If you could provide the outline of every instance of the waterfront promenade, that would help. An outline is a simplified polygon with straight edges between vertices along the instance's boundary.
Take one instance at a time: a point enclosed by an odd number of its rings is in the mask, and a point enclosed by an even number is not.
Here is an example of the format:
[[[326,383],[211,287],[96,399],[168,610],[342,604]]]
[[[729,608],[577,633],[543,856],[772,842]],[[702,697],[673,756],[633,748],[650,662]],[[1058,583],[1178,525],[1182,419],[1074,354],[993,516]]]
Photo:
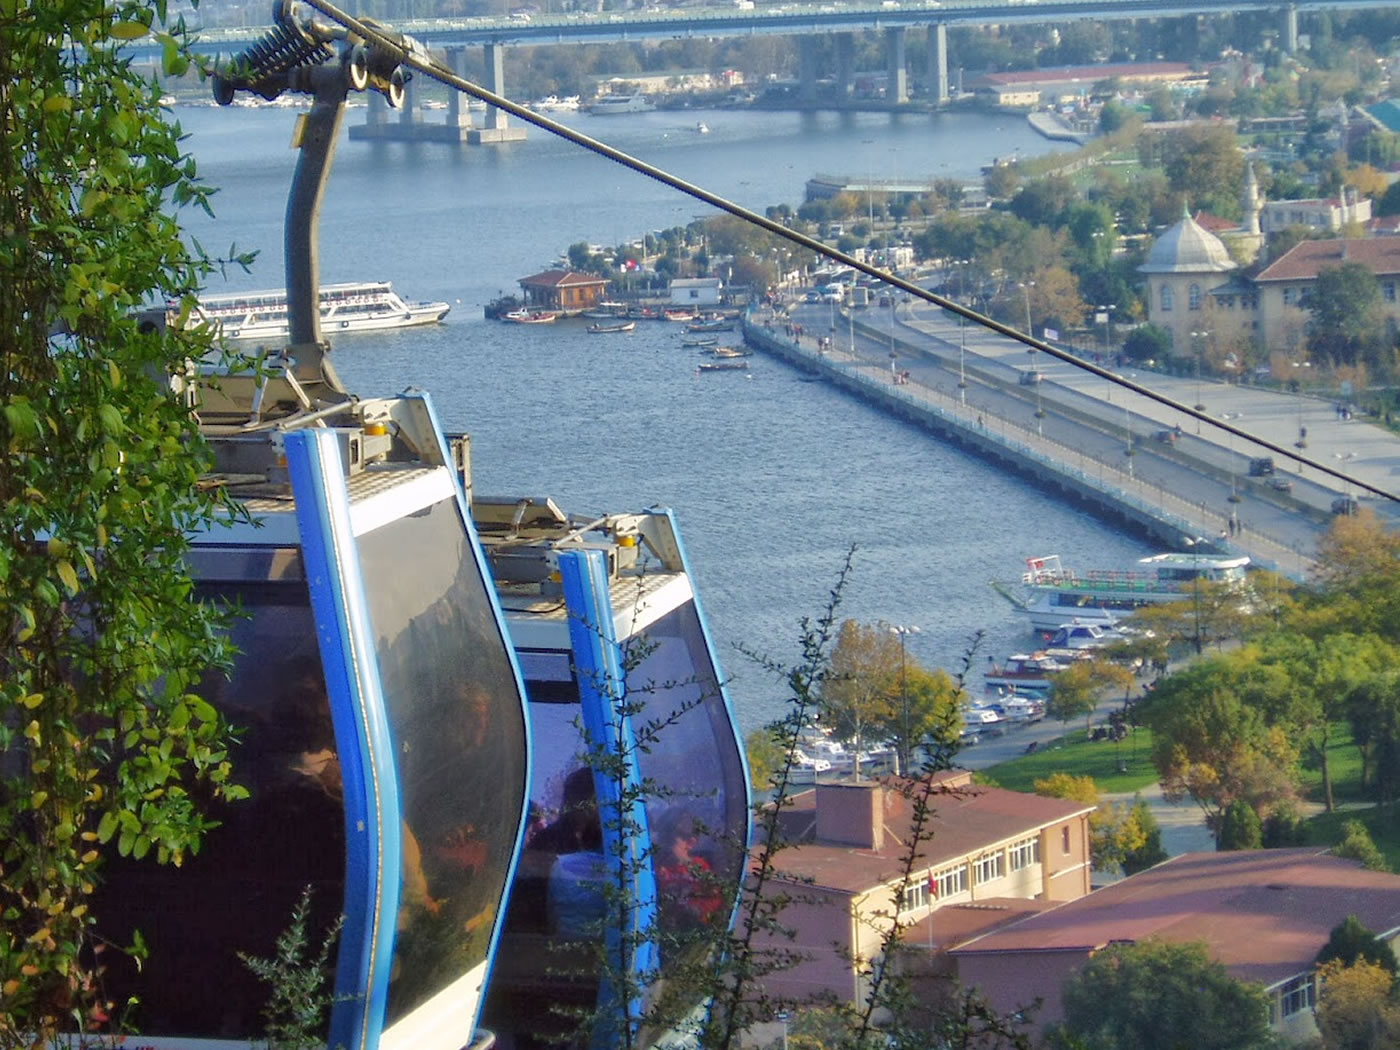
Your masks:
[[[1248,460],[1261,452],[1244,441],[1060,361],[1046,362],[1013,340],[969,326],[965,331],[939,308],[916,302],[898,308],[839,314],[823,305],[797,306],[750,324],[750,341],[826,377],[829,381],[983,455],[1003,462],[1176,548],[1191,541],[1206,549],[1248,554],[1257,563],[1302,580],[1308,575],[1317,538],[1331,525],[1333,499],[1366,495],[1362,490],[1271,453],[1277,462],[1274,478],[1248,476]],[[1297,439],[1300,425],[1307,428],[1306,455],[1344,470],[1364,483],[1391,492],[1400,468],[1400,438],[1356,418],[1342,419],[1333,402],[1255,388],[1128,372],[1127,376],[1187,404],[1206,403],[1209,413],[1285,448]],[[1394,501],[1371,498],[1369,504],[1386,517],[1395,516]],[[1028,370],[1043,374],[1043,382],[1025,385],[1019,377]],[[801,336],[788,333],[792,318],[800,322]]]

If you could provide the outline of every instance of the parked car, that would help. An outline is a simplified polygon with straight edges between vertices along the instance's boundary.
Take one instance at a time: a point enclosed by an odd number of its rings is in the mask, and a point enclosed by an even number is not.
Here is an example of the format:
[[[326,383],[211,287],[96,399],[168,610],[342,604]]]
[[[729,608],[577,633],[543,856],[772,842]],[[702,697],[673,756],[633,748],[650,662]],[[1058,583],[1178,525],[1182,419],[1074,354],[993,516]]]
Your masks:
[[[1286,477],[1279,475],[1274,475],[1269,478],[1268,483],[1269,487],[1277,491],[1284,492],[1290,492],[1293,487],[1292,481]]]

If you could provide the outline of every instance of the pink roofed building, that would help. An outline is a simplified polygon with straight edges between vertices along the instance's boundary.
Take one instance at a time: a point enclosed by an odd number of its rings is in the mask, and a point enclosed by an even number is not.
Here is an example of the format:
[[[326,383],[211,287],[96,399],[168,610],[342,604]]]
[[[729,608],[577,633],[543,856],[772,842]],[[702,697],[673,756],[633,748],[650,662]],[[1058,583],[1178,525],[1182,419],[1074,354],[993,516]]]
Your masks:
[[[1125,880],[954,946],[948,953],[964,986],[979,988],[998,1010],[1010,1012],[1039,996],[1044,1004],[1034,1019],[1039,1028],[1062,1019],[1061,991],[1067,977],[1108,944],[1156,939],[1177,943],[1204,942],[1210,954],[1239,979],[1263,984],[1270,998],[1270,1024],[1292,1041],[1317,1035],[1312,1008],[1317,997],[1313,962],[1334,928],[1351,915],[1389,943],[1400,937],[1400,875],[1364,870],[1358,863],[1328,855],[1316,848],[1184,854]]]
[[[971,773],[956,771],[943,776],[907,884],[902,878],[913,830],[913,805],[895,783],[824,783],[796,797],[781,816],[789,846],[777,856],[778,892],[792,896],[778,920],[796,933],[792,941],[776,937],[769,946],[798,953],[802,961],[763,980],[767,993],[798,1002],[830,995],[847,1002],[864,1001],[868,968],[878,960],[883,936],[897,914],[907,946],[939,949],[1050,904],[1082,897],[1090,890],[1089,816],[1094,806],[971,784]]]

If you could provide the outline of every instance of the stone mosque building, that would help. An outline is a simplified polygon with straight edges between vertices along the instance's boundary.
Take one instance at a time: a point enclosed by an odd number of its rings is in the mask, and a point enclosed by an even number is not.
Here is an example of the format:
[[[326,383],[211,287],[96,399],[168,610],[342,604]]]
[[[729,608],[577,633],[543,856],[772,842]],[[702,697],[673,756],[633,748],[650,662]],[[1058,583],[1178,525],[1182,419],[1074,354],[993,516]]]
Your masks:
[[[1304,240],[1250,278],[1235,259],[1254,260],[1265,245],[1259,218],[1265,209],[1251,165],[1247,170],[1242,202],[1245,219],[1237,229],[1212,233],[1187,213],[1157,239],[1139,270],[1147,281],[1148,321],[1168,331],[1173,357],[1197,356],[1215,371],[1229,372],[1277,351],[1293,359],[1304,352],[1310,313],[1303,303],[1319,272],[1351,262],[1362,263],[1375,274],[1392,333],[1400,324],[1400,236]],[[1234,245],[1233,257],[1225,240]]]

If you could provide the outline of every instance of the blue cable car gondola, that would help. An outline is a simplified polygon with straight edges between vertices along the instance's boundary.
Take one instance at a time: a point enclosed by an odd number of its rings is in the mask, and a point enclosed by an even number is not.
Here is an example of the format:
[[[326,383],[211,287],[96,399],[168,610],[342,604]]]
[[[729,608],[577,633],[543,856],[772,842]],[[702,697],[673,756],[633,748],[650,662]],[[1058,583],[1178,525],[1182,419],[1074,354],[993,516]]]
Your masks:
[[[472,506],[526,684],[534,752],[528,825],[484,1022],[506,1048],[612,1043],[606,1024],[632,1024],[634,1045],[655,1045],[706,1008],[703,988],[670,980],[685,966],[701,963],[731,922],[746,852],[750,798],[742,747],[673,516],[665,509],[573,520],[547,499],[512,501],[475,500]]]

